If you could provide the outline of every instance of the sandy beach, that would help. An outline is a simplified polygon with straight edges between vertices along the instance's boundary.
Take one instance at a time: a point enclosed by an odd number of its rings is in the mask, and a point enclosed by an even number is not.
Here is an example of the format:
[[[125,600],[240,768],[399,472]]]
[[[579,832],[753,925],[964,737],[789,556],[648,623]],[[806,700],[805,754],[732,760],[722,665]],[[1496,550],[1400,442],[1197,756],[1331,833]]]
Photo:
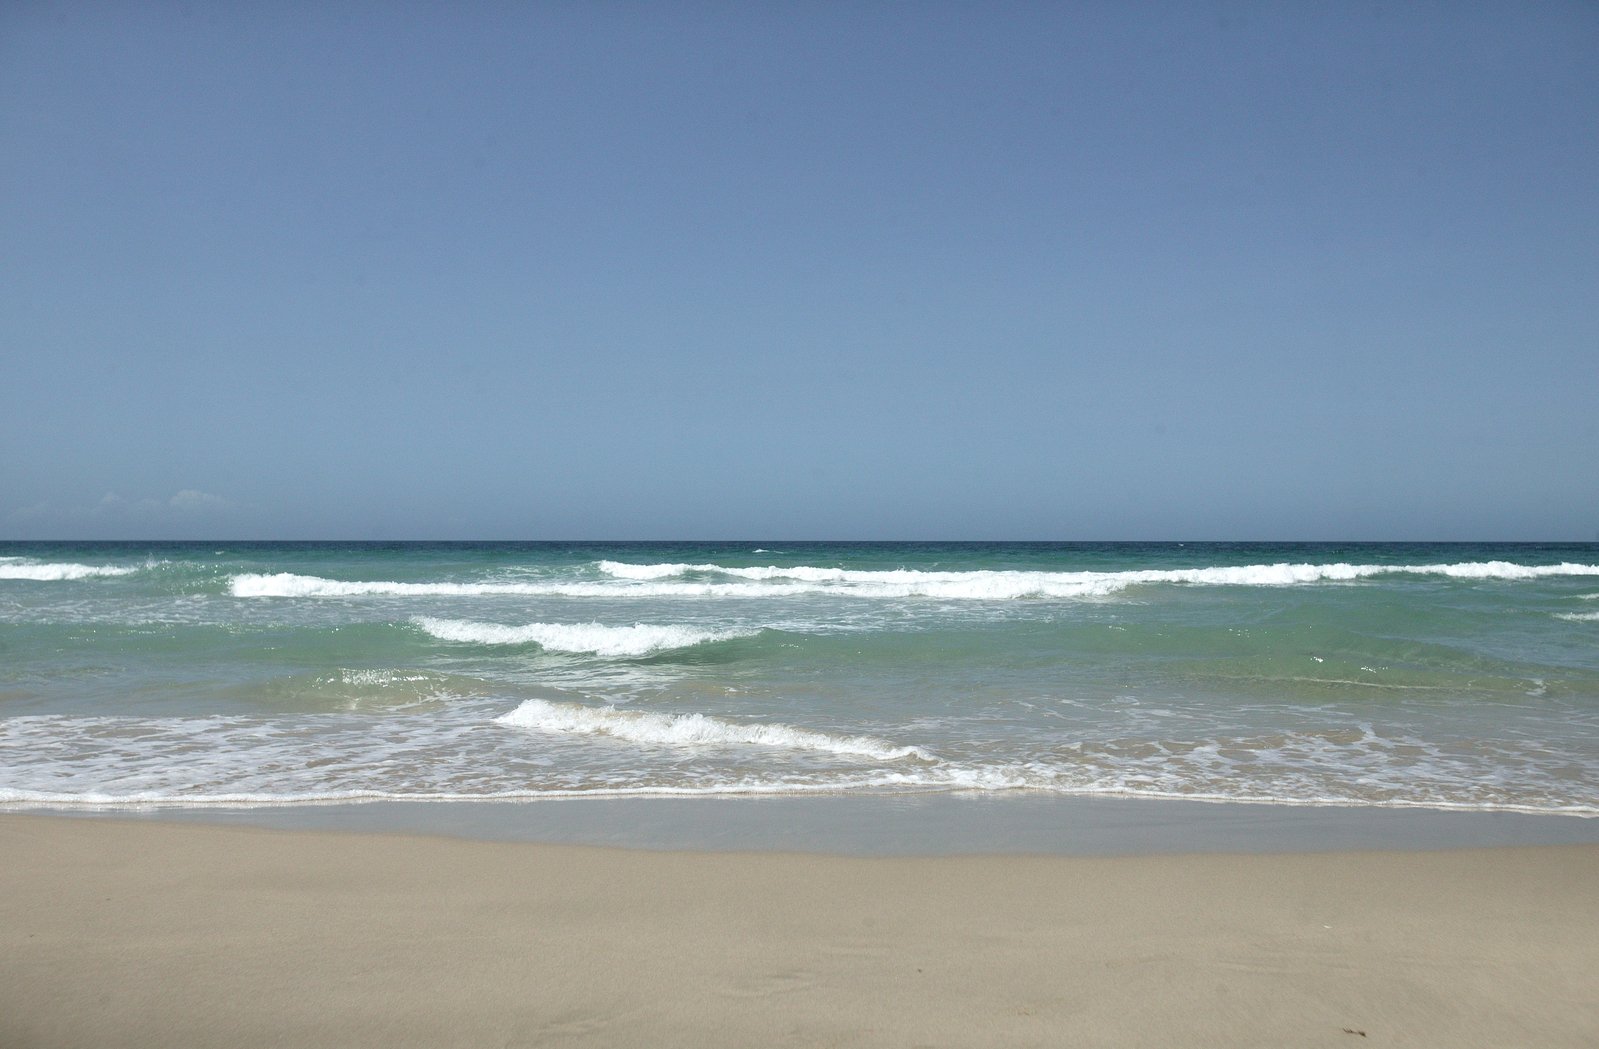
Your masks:
[[[0,1046],[412,1046],[631,1045],[1590,1046],[1599,1041],[1599,846],[1232,856],[854,858],[782,853],[667,852],[351,833],[297,832],[123,820],[0,816]]]

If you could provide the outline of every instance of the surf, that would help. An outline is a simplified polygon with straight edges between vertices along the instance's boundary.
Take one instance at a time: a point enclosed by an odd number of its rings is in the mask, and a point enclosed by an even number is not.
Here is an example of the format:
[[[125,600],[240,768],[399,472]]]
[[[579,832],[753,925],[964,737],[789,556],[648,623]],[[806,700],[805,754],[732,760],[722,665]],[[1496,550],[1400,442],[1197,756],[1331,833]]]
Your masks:
[[[411,623],[435,639],[450,642],[494,646],[536,645],[546,651],[614,657],[636,657],[755,635],[759,631],[730,629],[710,630],[678,625],[654,625],[608,626],[596,622],[567,624],[538,622],[514,626],[454,619],[415,617]]]
[[[704,745],[746,745],[816,752],[843,757],[863,757],[881,761],[913,759],[932,763],[935,756],[917,746],[899,746],[871,736],[840,736],[779,723],[739,723],[699,713],[667,714],[627,710],[614,707],[589,707],[530,698],[510,712],[495,719],[498,724],[550,733],[607,736],[634,743],[683,746]]]

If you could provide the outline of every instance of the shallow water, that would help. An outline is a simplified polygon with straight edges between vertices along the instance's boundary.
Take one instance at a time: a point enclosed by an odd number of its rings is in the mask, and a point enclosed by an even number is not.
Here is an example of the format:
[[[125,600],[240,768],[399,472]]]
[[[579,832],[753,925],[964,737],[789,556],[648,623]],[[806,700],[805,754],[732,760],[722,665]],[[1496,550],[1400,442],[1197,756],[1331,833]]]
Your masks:
[[[215,805],[649,795],[957,792],[1116,796],[1599,815],[1599,544],[761,544],[12,544],[0,546],[0,800],[12,806]]]

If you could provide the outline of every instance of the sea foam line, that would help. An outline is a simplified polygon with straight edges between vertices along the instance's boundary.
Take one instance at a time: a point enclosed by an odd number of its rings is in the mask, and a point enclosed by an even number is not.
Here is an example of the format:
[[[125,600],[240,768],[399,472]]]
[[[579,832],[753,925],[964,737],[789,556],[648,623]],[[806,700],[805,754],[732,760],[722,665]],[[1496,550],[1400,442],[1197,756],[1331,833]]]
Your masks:
[[[598,708],[529,699],[514,710],[495,719],[499,724],[554,733],[604,735],[634,743],[678,745],[712,745],[745,744],[818,752],[888,761],[912,758],[932,763],[938,759],[920,747],[896,745],[870,736],[837,736],[779,723],[741,724],[698,713],[673,715],[617,709],[613,707]]]
[[[238,807],[243,808],[294,807],[386,801],[416,803],[479,802],[519,802],[561,799],[790,796],[863,792],[875,795],[1025,792],[1065,796],[1165,800],[1207,803],[1329,808],[1424,810],[1475,813],[1517,813],[1599,819],[1599,806],[1580,803],[1535,804],[1506,801],[1456,801],[1428,798],[1362,798],[1351,796],[1310,796],[1168,790],[1126,785],[1040,785],[998,769],[929,777],[924,781],[893,774],[850,776],[820,783],[754,779],[689,786],[654,785],[464,791],[359,789],[309,790],[294,792],[222,792],[201,794],[154,790],[115,793],[104,791],[69,792],[0,787],[0,810],[61,809],[93,810]]]
[[[678,625],[656,625],[608,626],[597,623],[581,624],[535,623],[517,626],[417,616],[410,621],[432,637],[451,642],[491,645],[515,645],[536,644],[547,651],[617,657],[641,656],[713,642],[752,636],[758,631],[738,630],[708,630]]]
[[[317,716],[316,722],[347,725],[348,734],[318,744],[305,719],[28,716],[0,720],[0,805],[118,806],[123,805],[294,804],[341,800],[491,800],[547,797],[1032,790],[1056,794],[1170,798],[1203,801],[1599,815],[1591,780],[1558,780],[1562,796],[1528,797],[1526,784],[1549,780],[1547,763],[1532,781],[1520,773],[1499,784],[1478,765],[1438,751],[1417,763],[1399,752],[1427,746],[1423,740],[1380,737],[1368,723],[1346,731],[1176,742],[1134,740],[1068,747],[1045,759],[961,762],[865,737],[839,737],[784,725],[753,726],[695,714],[675,717],[537,701],[497,719],[511,723],[520,712],[537,731],[604,736],[651,744],[756,744],[895,761],[890,767],[823,770],[783,764],[783,755],[762,756],[752,771],[718,770],[713,760],[691,763],[645,755],[651,766],[615,770],[632,782],[530,782],[526,769],[487,774],[474,789],[461,789],[454,761],[482,724],[474,719],[441,727],[430,721],[408,721],[417,731],[375,732],[346,718]],[[524,751],[520,739],[491,736],[490,752]],[[762,727],[776,733],[768,738],[739,738]],[[1239,748],[1258,756],[1239,760],[1228,753]],[[67,754],[66,742],[90,751]]]

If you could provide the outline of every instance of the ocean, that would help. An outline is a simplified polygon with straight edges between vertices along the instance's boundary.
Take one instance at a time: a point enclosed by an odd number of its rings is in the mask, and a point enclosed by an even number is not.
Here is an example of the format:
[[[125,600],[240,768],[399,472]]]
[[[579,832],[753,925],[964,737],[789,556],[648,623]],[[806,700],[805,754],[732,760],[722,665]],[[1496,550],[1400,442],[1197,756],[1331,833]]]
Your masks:
[[[987,797],[1081,796],[1599,815],[1599,544],[1101,543],[869,543],[757,541],[701,543],[0,543],[0,807],[96,809],[645,796],[978,794]]]

